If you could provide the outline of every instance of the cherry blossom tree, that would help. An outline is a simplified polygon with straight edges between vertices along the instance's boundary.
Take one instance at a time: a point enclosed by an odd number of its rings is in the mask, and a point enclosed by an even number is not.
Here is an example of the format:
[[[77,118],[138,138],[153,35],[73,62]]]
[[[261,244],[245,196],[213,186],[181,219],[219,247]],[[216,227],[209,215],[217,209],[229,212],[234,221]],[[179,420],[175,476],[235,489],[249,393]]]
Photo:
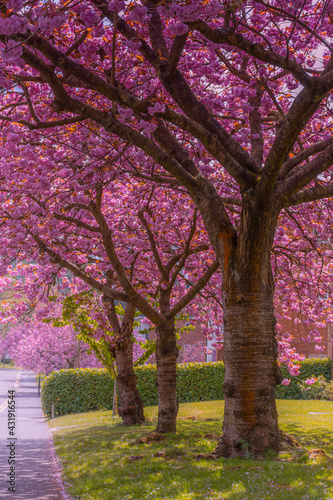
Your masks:
[[[205,351],[204,349],[205,345],[204,341],[198,341],[193,344],[189,344],[185,345],[182,359],[182,363],[197,362],[204,362],[205,360]]]
[[[113,1],[89,0],[78,3],[51,2],[39,5],[29,1],[12,0],[7,3],[0,21],[0,39],[2,44],[1,83],[3,87],[2,120],[7,129],[5,143],[7,167],[14,179],[17,162],[14,151],[16,143],[26,141],[26,153],[20,162],[32,162],[37,147],[50,137],[49,131],[62,126],[65,140],[76,142],[78,124],[97,129],[103,137],[108,135],[118,154],[117,170],[185,190],[200,212],[223,274],[222,299],[224,312],[225,410],[223,434],[215,454],[231,457],[245,454],[243,442],[248,442],[248,452],[258,456],[268,449],[278,450],[285,437],[278,427],[274,388],[282,379],[278,368],[273,300],[274,284],[271,256],[275,238],[286,212],[297,227],[304,214],[320,214],[325,221],[331,207],[333,146],[330,102],[333,80],[331,52],[333,1],[329,0],[280,1],[172,0]],[[117,278],[135,306],[159,325],[161,320],[132,288],[129,279],[119,266],[114,266]],[[36,183],[43,187],[48,184],[40,164],[36,169]],[[100,228],[106,228],[95,203],[93,213]],[[172,352],[169,333],[161,343]],[[170,312],[162,312],[169,326]]]
[[[115,378],[120,398],[120,403],[118,407],[118,413],[122,420],[124,425],[131,425],[140,424],[145,421],[142,400],[136,386],[136,378],[132,364],[143,354],[143,350],[139,344],[133,331],[135,324],[135,308],[131,303],[127,303],[124,309],[121,304],[116,305],[114,299],[107,299],[104,295],[104,306],[101,302],[99,295],[90,290],[65,297],[62,304],[62,314],[57,318],[53,318],[53,324],[57,326],[70,325],[78,332],[81,339],[88,344],[100,362]]]
[[[176,392],[176,367],[178,352],[176,340],[176,317],[205,285],[218,267],[207,239],[203,224],[193,203],[180,191],[177,195],[150,182],[128,181],[127,177],[114,179],[111,171],[99,168],[95,171],[81,158],[76,163],[66,147],[60,148],[57,141],[55,151],[53,138],[44,141],[39,150],[40,158],[47,163],[44,191],[34,181],[36,172],[33,163],[30,174],[25,165],[15,170],[15,188],[11,183],[10,176],[5,176],[10,195],[3,203],[2,217],[6,227],[2,242],[17,241],[14,252],[3,251],[3,263],[15,264],[6,268],[6,272],[25,275],[25,293],[33,302],[42,291],[41,282],[49,286],[55,283],[59,268],[62,269],[61,287],[92,287],[103,295],[103,303],[114,335],[108,343],[117,363],[118,386],[121,400],[120,414],[126,417],[126,424],[143,423],[142,402],[136,387],[136,379],[133,367],[133,329],[136,306],[157,329],[156,353],[158,377],[159,415],[157,428],[158,432],[175,432],[178,407]],[[115,300],[120,300],[127,304],[122,320],[116,312]],[[16,154],[23,159],[27,144],[17,145]],[[100,313],[97,305],[88,304],[94,320]],[[65,272],[73,274],[77,278],[71,285]],[[24,260],[36,261],[31,265],[15,263]],[[63,170],[59,173],[59,165],[68,166],[64,178]],[[117,276],[117,272],[123,277],[121,281]]]
[[[19,324],[13,327],[0,338],[0,352],[4,352],[9,353],[15,365],[30,370],[47,374],[53,371],[68,368],[100,368],[102,365],[94,355],[90,351],[89,346],[82,341],[77,339],[77,333],[70,327],[57,328],[47,324],[30,321],[28,324]]]

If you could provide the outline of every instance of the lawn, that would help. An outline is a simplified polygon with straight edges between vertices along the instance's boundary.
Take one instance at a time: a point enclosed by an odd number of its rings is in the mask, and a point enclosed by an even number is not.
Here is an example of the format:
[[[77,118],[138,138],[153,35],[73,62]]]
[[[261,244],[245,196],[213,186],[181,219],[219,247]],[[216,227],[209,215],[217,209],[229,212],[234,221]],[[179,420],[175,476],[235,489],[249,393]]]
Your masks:
[[[278,400],[278,408],[281,428],[297,438],[304,451],[282,453],[277,457],[268,457],[264,460],[242,459],[228,460],[224,459],[212,460],[199,456],[211,453],[216,445],[215,435],[220,433],[223,401],[215,401],[180,405],[177,435],[167,435],[163,441],[150,441],[140,444],[135,441],[153,431],[156,421],[157,407],[146,408],[147,425],[126,428],[108,411],[65,416],[49,421],[57,452],[63,465],[64,478],[70,485],[68,491],[77,498],[87,500],[126,500],[163,499],[194,500],[213,499],[250,500],[277,499],[282,500],[333,499],[333,462],[326,456],[309,455],[309,451],[320,448],[333,457],[333,402],[323,401],[300,401]]]

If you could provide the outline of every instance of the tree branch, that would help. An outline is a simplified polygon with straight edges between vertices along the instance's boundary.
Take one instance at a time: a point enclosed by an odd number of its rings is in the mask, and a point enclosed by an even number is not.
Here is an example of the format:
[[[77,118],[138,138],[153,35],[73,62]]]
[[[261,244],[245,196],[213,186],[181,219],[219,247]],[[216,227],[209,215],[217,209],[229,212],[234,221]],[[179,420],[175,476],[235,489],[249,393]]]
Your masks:
[[[249,98],[249,103],[253,108],[249,115],[250,127],[251,132],[252,136],[251,141],[252,148],[251,149],[251,156],[254,160],[259,168],[263,167],[262,166],[263,160],[263,154],[264,144],[262,131],[261,118],[261,114],[259,110],[261,103],[261,99],[263,94],[263,90],[260,84],[258,84],[256,90],[256,95]]]
[[[90,232],[100,233],[99,228],[96,226],[92,226],[80,220],[73,217],[71,217],[59,214],[54,214],[54,216],[57,220],[61,220],[73,223],[78,227],[88,230]]]
[[[318,154],[314,159],[307,164],[301,167],[294,173],[284,181],[279,183],[276,190],[276,196],[280,199],[285,200],[284,205],[288,203],[288,199],[294,195],[313,180],[321,173],[333,164],[333,144],[325,149],[322,153]]]
[[[65,55],[68,56],[80,46],[84,41],[88,35],[89,34],[89,30],[85,30],[77,40],[66,50]]]
[[[117,312],[116,314],[115,304],[114,300],[104,295],[102,297],[102,301],[108,317],[110,323],[112,327],[113,332],[116,333],[120,333],[121,327],[119,322]]]
[[[205,106],[197,99],[181,73],[177,70],[170,76],[167,71],[167,62],[157,57],[155,53],[143,39],[139,37],[135,30],[131,27],[122,19],[118,15],[117,20],[117,26],[119,31],[126,39],[130,40],[134,38],[140,40],[141,46],[138,48],[147,61],[155,70],[162,83],[170,94],[187,115],[202,125],[209,131],[217,136],[217,138],[225,149],[245,170],[247,169],[252,172],[257,172],[257,167],[254,162],[245,150],[238,142],[234,140],[211,114]],[[108,19],[113,23],[113,12],[108,9],[102,0],[91,0]]]
[[[180,35],[176,36],[171,47],[170,52],[170,53],[167,64],[167,72],[172,75],[177,68],[181,55],[185,45],[188,37],[188,33],[187,33]]]
[[[60,265],[60,266],[69,270],[75,276],[79,278],[86,283],[91,286],[95,289],[101,292],[109,298],[124,301],[126,302],[129,299],[125,293],[115,290],[111,289],[97,280],[86,274],[83,270],[79,268],[62,257],[49,247],[36,235],[29,233],[36,242],[40,250],[48,254],[53,262]]]
[[[326,186],[318,186],[312,187],[308,189],[299,191],[288,199],[283,207],[295,206],[303,203],[315,201],[319,200],[333,197],[333,185]]]
[[[111,232],[102,212],[93,205],[91,207],[91,211],[95,218],[99,226],[102,237],[105,250],[109,260],[115,272],[120,283],[128,297],[128,300],[132,303],[149,319],[157,326],[162,323],[162,318],[158,312],[154,309],[151,306],[135,289],[129,280],[123,267],[119,259],[114,246]]]
[[[202,139],[207,150],[212,153],[215,158],[224,166],[227,171],[236,181],[243,190],[256,183],[256,177],[250,172],[244,169],[222,148],[214,135],[210,134],[206,131]],[[154,133],[154,137],[158,143],[163,149],[165,151],[178,161],[191,175],[196,176],[200,174],[200,172],[196,165],[190,157],[188,152],[182,148],[168,128],[160,121],[159,121],[157,129]]]
[[[309,158],[311,156],[324,150],[333,143],[333,137],[322,141],[321,141],[305,149],[288,160],[284,163],[282,167],[277,180],[282,180],[286,178],[290,171],[294,169],[298,165]]]
[[[172,275],[169,285],[170,289],[172,288],[177,278],[177,277],[183,268],[188,257],[190,253],[190,248],[191,242],[195,233],[197,221],[197,208],[195,208],[192,222],[189,234],[186,240],[184,251],[182,256]]]
[[[324,96],[325,95],[317,91],[317,86],[313,84],[312,88],[305,88],[298,94],[285,117],[271,149],[267,157],[261,178],[258,184],[258,191],[264,195],[272,190],[275,184],[278,175],[284,162],[301,131],[319,107]]]
[[[151,42],[152,47],[156,56],[160,59],[165,61],[169,58],[169,53],[163,34],[163,28],[160,16],[156,6],[149,1],[145,1],[144,4],[148,10],[148,14],[150,18],[148,22],[149,34]]]
[[[267,50],[261,43],[256,42],[252,42],[230,28],[222,29],[214,29],[204,22],[200,20],[186,23],[189,27],[198,31],[209,40],[218,44],[225,44],[239,49],[245,52],[249,55],[259,60],[287,70],[303,85],[307,86],[311,84],[311,78],[302,67],[296,61],[289,58],[286,58],[276,53],[271,50]]]
[[[197,293],[201,291],[206,285],[212,276],[219,267],[219,262],[215,261],[208,269],[204,274],[190,290],[179,300],[177,304],[175,304],[169,313],[168,316],[169,319],[173,318],[193,299]]]
[[[144,212],[147,212],[149,214],[149,207],[145,207],[140,209],[138,213],[138,217],[142,223],[147,233],[154,259],[157,265],[161,275],[164,280],[168,282],[168,276],[169,274],[167,268],[163,264],[160,258],[154,237],[152,232],[147,221],[144,216]]]

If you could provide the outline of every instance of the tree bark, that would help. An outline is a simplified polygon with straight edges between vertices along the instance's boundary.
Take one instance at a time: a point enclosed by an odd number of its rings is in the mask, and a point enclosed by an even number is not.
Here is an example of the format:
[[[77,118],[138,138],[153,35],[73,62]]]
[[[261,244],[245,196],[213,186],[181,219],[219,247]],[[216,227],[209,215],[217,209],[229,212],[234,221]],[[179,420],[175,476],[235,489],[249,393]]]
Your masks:
[[[223,385],[225,402],[223,433],[216,450],[216,455],[225,457],[258,456],[269,450],[278,451],[281,445],[282,434],[279,430],[275,400],[275,387],[281,380],[280,370],[277,364],[277,343],[275,337],[275,320],[274,316],[272,294],[248,291],[245,286],[240,286],[226,297],[230,304],[224,315],[224,350],[225,376]]]
[[[137,389],[137,380],[133,366],[133,343],[130,339],[125,348],[115,350],[117,373],[117,381],[120,403],[118,409],[119,416],[122,418],[124,425],[130,425],[141,424],[145,422],[142,399]]]
[[[137,388],[137,379],[134,371],[133,360],[133,342],[132,338],[135,313],[136,309],[134,305],[129,302],[127,303],[124,316],[120,326],[116,312],[114,300],[110,300],[104,296],[103,299],[109,321],[113,329],[113,333],[117,339],[117,345],[113,349],[114,356],[116,360],[117,376],[117,383],[119,395],[119,401],[118,412],[123,421],[123,425],[132,425],[141,424],[145,422],[142,400]]]
[[[156,328],[156,336],[157,334],[156,347],[157,379],[158,393],[158,422],[156,432],[163,433],[176,433],[176,422],[179,404],[178,403],[176,391],[177,365],[178,350],[176,340],[176,332],[174,319],[164,322]]]
[[[277,363],[277,343],[275,335],[275,322],[273,302],[274,284],[271,268],[270,256],[277,216],[269,209],[262,206],[256,207],[244,201],[242,218],[237,241],[233,250],[225,259],[224,265],[225,273],[223,291],[224,319],[224,355],[225,369],[224,388],[225,406],[223,432],[215,452],[217,456],[231,457],[250,456],[260,456],[268,450],[278,451],[284,438],[278,427],[278,418],[275,401],[275,387],[282,381],[281,372]]]

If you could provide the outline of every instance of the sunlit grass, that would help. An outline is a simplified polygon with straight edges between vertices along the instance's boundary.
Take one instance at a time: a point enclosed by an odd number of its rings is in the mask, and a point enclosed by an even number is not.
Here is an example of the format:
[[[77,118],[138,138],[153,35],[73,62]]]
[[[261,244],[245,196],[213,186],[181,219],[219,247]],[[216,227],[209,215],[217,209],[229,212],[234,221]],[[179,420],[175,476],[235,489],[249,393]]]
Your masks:
[[[71,484],[70,493],[80,499],[113,500],[174,499],[181,500],[226,499],[253,500],[272,499],[276,500],[333,499],[333,463],[325,458],[310,459],[308,454],[286,452],[267,460],[211,460],[204,458],[197,459],[198,455],[211,453],[217,444],[213,437],[221,432],[221,418],[224,401],[180,404],[177,435],[167,435],[163,441],[137,445],[135,440],[154,430],[156,424],[157,408],[146,408],[147,423],[143,426],[126,428],[122,426],[119,418],[113,418],[111,412],[96,412],[59,417],[49,422],[55,436],[55,444],[63,465],[64,478]],[[280,401],[278,407],[281,428],[296,437],[305,450],[321,448],[333,456],[333,403],[324,401]],[[310,413],[323,413],[316,416]]]

